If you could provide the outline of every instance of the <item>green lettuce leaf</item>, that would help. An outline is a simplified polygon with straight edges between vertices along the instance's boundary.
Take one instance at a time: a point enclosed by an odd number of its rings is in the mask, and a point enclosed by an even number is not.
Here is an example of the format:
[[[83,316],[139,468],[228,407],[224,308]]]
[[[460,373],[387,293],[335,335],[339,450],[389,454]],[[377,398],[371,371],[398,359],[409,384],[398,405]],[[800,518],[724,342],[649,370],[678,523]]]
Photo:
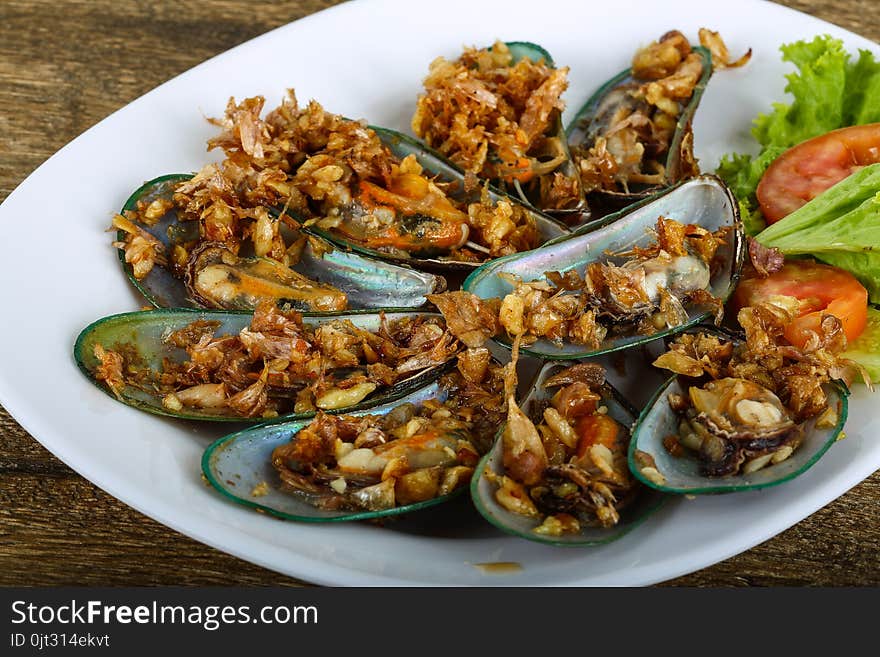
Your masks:
[[[872,303],[880,303],[880,190],[880,163],[864,167],[833,186],[795,211],[757,234],[754,238],[765,246],[778,248],[784,255],[810,255],[823,262],[839,267],[852,273],[867,289]]]
[[[767,148],[758,156],[754,158],[748,155],[734,154],[724,156],[716,172],[728,185],[739,202],[739,207],[744,229],[747,235],[754,235],[764,228],[766,223],[758,207],[755,191],[766,169],[774,159],[787,149],[786,148],[772,146]]]
[[[845,108],[844,125],[858,125],[876,122],[880,121],[880,63],[876,62],[872,53],[868,51],[860,50],[860,55],[858,60],[850,69],[847,76],[845,92],[848,102]]]
[[[752,133],[761,146],[789,147],[843,125],[847,67],[849,55],[845,50],[841,41],[826,35],[815,37],[811,42],[801,41],[781,46],[782,60],[795,64],[797,71],[786,76],[788,83],[785,90],[795,98],[791,104],[775,103],[771,114],[760,115],[755,121]]]
[[[750,235],[756,235],[765,225],[754,193],[767,167],[785,150],[805,140],[841,127],[880,121],[880,65],[870,51],[860,50],[857,61],[852,61],[842,42],[827,35],[820,35],[810,40],[781,45],[782,59],[795,65],[796,71],[787,75],[786,91],[793,99],[790,104],[774,103],[770,114],[760,114],[754,122],[751,132],[762,148],[758,155],[729,154],[724,156],[716,172],[731,188],[740,203],[745,232]]]

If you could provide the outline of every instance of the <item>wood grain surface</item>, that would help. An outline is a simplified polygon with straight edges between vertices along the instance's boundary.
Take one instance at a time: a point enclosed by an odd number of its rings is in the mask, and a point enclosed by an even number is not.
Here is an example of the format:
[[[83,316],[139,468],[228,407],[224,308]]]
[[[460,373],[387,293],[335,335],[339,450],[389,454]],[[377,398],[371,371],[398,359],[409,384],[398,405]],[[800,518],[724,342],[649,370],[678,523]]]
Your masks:
[[[154,87],[214,55],[276,27],[336,3],[323,1],[259,2],[239,0],[204,0],[194,3],[147,0],[0,0],[0,202],[45,159],[81,132]],[[0,585],[300,585],[297,581],[222,553],[171,530],[116,500],[57,460],[0,407]],[[665,586],[880,586],[880,473],[876,473],[843,496],[773,539],[721,563],[660,585]],[[863,0],[787,0],[781,3],[831,22],[880,42],[880,13],[866,11]]]

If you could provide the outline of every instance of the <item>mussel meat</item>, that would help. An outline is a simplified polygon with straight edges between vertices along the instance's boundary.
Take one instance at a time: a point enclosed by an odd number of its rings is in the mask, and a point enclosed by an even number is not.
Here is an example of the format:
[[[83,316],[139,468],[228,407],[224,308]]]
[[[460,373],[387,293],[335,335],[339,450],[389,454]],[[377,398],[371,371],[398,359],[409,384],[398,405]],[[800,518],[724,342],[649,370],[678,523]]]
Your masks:
[[[734,377],[710,381],[701,387],[691,386],[688,390],[690,407],[685,410],[681,425],[680,443],[697,452],[703,464],[703,472],[709,476],[721,476],[738,472],[740,468],[746,473],[754,471],[771,460],[778,463],[788,457],[798,446],[803,437],[803,428],[795,423],[790,413],[772,391],[750,380]]]
[[[268,299],[281,303],[287,303],[296,308],[306,307],[316,311],[336,311],[345,310],[347,306],[347,297],[341,290],[312,281],[301,274],[277,261],[269,258],[239,258],[222,243],[204,242],[192,250],[186,265],[184,281],[191,298],[205,308],[243,310],[255,308],[260,301]]]

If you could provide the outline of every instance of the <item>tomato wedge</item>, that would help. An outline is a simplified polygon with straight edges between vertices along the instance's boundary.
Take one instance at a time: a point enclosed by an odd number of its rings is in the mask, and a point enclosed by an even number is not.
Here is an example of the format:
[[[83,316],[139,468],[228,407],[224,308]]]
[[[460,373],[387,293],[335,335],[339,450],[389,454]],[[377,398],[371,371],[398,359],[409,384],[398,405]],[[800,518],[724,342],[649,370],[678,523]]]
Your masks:
[[[880,162],[880,122],[838,129],[800,143],[787,150],[770,164],[759,183],[756,192],[761,211],[767,222],[772,224],[794,211],[858,169],[869,164]]]
[[[830,314],[841,320],[848,342],[855,340],[864,330],[867,319],[867,291],[850,273],[835,267],[806,260],[787,260],[781,270],[761,279],[753,270],[745,271],[732,300],[735,311],[761,302],[774,295],[793,296],[801,301],[801,315],[785,328],[784,335],[789,342],[799,348],[805,345],[811,333],[819,330],[822,314]]]

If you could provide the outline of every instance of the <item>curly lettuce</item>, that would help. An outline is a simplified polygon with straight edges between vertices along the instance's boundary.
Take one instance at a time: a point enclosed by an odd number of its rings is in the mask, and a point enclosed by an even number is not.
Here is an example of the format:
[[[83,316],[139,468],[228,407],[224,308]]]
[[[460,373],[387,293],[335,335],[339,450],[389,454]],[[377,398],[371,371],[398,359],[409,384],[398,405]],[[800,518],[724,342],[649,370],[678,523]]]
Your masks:
[[[880,121],[880,65],[869,50],[860,50],[858,58],[854,61],[840,40],[822,34],[810,40],[781,45],[782,59],[795,65],[796,71],[787,75],[786,92],[792,96],[792,103],[774,103],[770,113],[758,115],[753,124],[752,133],[762,149],[756,157],[743,154],[724,155],[716,172],[731,188],[739,202],[745,230],[750,235],[756,235],[765,225],[755,195],[757,186],[769,164],[788,148],[808,139],[841,127]]]

